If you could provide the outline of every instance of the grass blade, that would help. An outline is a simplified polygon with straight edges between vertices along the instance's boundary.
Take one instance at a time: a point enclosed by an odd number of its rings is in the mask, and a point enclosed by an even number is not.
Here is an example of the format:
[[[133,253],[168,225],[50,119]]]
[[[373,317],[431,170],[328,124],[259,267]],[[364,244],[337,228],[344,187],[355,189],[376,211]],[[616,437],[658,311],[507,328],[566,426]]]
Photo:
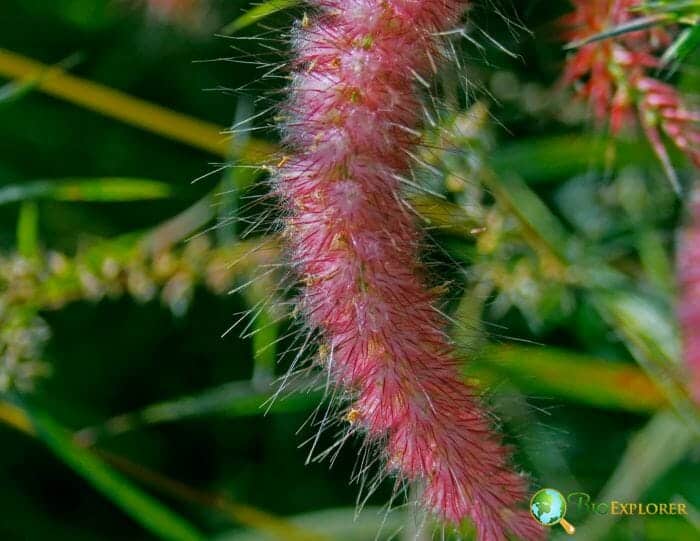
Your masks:
[[[229,155],[230,141],[223,134],[224,128],[210,123],[189,117],[96,83],[70,75],[59,69],[54,69],[38,80],[36,88],[50,95],[128,124],[225,158]],[[0,48],[0,75],[14,79],[25,80],[32,80],[46,71],[49,66]],[[242,157],[249,162],[257,162],[270,154],[273,150],[270,145],[264,142],[251,140],[244,150]]]
[[[248,10],[242,15],[224,27],[220,32],[224,35],[232,35],[245,28],[252,25],[269,16],[275,13],[300,4],[300,0],[269,0]]]
[[[317,530],[335,541],[362,541],[373,540],[377,541],[395,539],[396,532],[404,526],[406,522],[405,514],[397,509],[389,512],[384,508],[372,507],[365,507],[358,517],[356,508],[347,508],[327,509],[304,514],[291,517],[290,521],[301,527]],[[274,541],[275,537],[260,532],[244,531],[242,532],[228,532],[215,537],[213,541]]]
[[[80,441],[90,445],[102,437],[112,437],[148,426],[194,418],[216,415],[238,417],[261,415],[267,412],[286,413],[309,410],[316,406],[322,397],[322,392],[299,393],[290,388],[289,396],[283,396],[274,401],[268,408],[264,407],[276,389],[260,390],[247,381],[239,381],[226,384],[192,395],[154,404],[135,412],[127,413],[111,418],[100,426],[83,429],[77,435]]]
[[[607,292],[591,292],[590,297],[600,313],[617,333],[642,368],[664,392],[677,413],[686,421],[688,428],[700,435],[700,414],[688,394],[681,371],[679,338],[676,330],[670,322],[674,320],[673,316],[651,301],[635,293],[622,291],[609,291]]]
[[[576,49],[588,44],[598,41],[608,39],[632,32],[637,32],[643,30],[668,22],[673,21],[671,16],[664,14],[658,14],[649,16],[637,18],[583,39],[570,43],[565,46],[566,50]]]
[[[128,202],[142,200],[160,199],[170,196],[172,192],[171,187],[165,183],[146,179],[132,178],[89,178],[85,179],[75,178],[48,180],[38,180],[21,184],[8,185],[0,188],[0,205],[22,201],[37,199],[47,199],[70,202]]]
[[[632,164],[643,166],[655,165],[657,161],[648,151],[648,146],[642,142],[630,142],[615,140],[597,135],[556,135],[546,137],[532,138],[509,143],[494,151],[490,162],[501,177],[515,170],[524,180],[533,185],[568,179],[575,175],[597,169],[609,169],[611,165],[622,166]]]
[[[684,29],[678,37],[668,49],[664,53],[661,60],[662,65],[666,66],[672,62],[682,62],[690,54],[700,46],[700,25],[694,25],[694,26]]]
[[[654,411],[666,404],[666,399],[651,379],[634,365],[603,360],[555,348],[512,345],[492,345],[487,347],[468,365],[467,372],[489,381],[497,381],[505,376],[526,393],[544,394],[597,407],[638,412]]]
[[[60,62],[54,66],[46,66],[46,69],[39,73],[35,77],[22,81],[11,81],[0,88],[0,106],[9,105],[21,99],[29,94],[36,89],[43,77],[47,76],[54,70],[69,70],[79,63],[82,55],[74,54]]]
[[[77,461],[76,469],[92,466],[94,460],[98,460],[97,465],[105,469],[110,477],[107,483],[116,475],[119,481],[119,476],[103,465],[101,461],[109,464],[121,472],[138,480],[145,485],[185,502],[197,504],[218,511],[244,526],[271,536],[273,540],[294,541],[330,541],[326,537],[313,531],[306,530],[298,525],[264,511],[232,501],[224,495],[202,491],[165,476],[113,453],[97,449],[86,450],[74,445],[80,445],[79,439],[73,436],[43,413],[36,411],[31,416],[23,409],[12,403],[0,399],[0,422],[28,435],[41,438],[53,449],[56,444],[60,451],[68,454],[65,460],[70,465]],[[130,498],[129,503],[139,504],[138,499]],[[157,502],[144,494],[147,502]],[[148,511],[148,507],[138,507],[142,511]],[[198,533],[194,532],[198,539],[203,539]],[[187,534],[187,523],[183,532]],[[63,458],[63,454],[57,452],[58,456]],[[164,508],[167,518],[169,511]],[[137,491],[136,497],[143,494]]]
[[[104,464],[90,452],[76,445],[72,440],[69,432],[45,413],[33,408],[29,413],[38,436],[58,457],[111,501],[144,527],[159,538],[170,541],[203,541],[207,539],[184,519],[171,511],[155,499],[138,489],[123,477]]]
[[[39,255],[39,215],[37,203],[30,201],[25,201],[20,208],[19,217],[17,227],[17,244],[19,253],[26,258],[33,258]]]
[[[598,407],[638,412],[654,411],[666,404],[666,399],[650,378],[636,367],[631,365],[606,361],[558,349],[505,345],[490,345],[476,359],[470,360],[466,368],[466,374],[486,384],[508,377],[515,385],[527,392],[543,393]],[[261,390],[247,381],[229,383],[192,395],[150,405],[141,410],[116,416],[98,426],[82,429],[76,436],[80,442],[91,445],[103,438],[112,437],[149,426],[214,415],[236,417],[261,415],[267,413],[288,413],[311,410],[324,397],[321,391],[301,393],[298,388],[290,388],[288,394],[275,400],[269,407],[265,407],[276,389]],[[308,386],[301,382],[302,389]]]
[[[637,433],[630,443],[614,473],[596,500],[600,502],[608,502],[614,500],[625,502],[636,502],[651,485],[687,454],[695,440],[694,435],[687,430],[686,424],[670,411],[663,411],[654,416],[642,430]],[[583,541],[590,541],[605,539],[608,531],[620,517],[620,515],[591,513],[589,520],[577,529],[576,537]]]

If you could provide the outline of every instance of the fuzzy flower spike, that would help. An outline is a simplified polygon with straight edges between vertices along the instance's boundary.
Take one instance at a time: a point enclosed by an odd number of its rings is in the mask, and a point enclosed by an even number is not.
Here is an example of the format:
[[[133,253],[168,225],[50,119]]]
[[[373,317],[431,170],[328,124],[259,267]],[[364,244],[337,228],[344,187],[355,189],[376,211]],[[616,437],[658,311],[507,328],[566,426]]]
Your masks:
[[[418,88],[440,64],[442,53],[440,33],[456,27],[466,5],[460,0],[316,0],[314,16],[302,20],[295,37],[295,57],[289,101],[286,106],[285,144],[290,155],[280,164],[275,187],[286,208],[285,232],[294,267],[304,284],[299,302],[311,327],[320,333],[327,356],[322,361],[334,385],[345,392],[352,402],[347,419],[385,453],[386,471],[420,487],[420,504],[443,523],[456,525],[469,518],[477,527],[479,541],[503,541],[510,535],[523,540],[541,539],[541,527],[519,505],[527,496],[525,479],[510,469],[508,452],[491,429],[490,420],[461,378],[445,329],[445,321],[435,308],[435,295],[426,287],[419,255],[421,234],[401,195],[401,178],[410,170],[410,152],[417,142],[421,99]]]
[[[684,357],[688,373],[690,377],[690,391],[696,402],[700,405],[700,331],[700,267],[700,187],[697,187],[692,198],[690,208],[690,224],[682,234],[678,252],[678,279],[680,290],[678,313],[684,344]]]
[[[579,96],[589,101],[596,120],[601,123],[609,122],[613,134],[635,123],[636,118],[670,179],[680,191],[662,134],[687,156],[696,167],[700,167],[700,111],[692,110],[685,105],[682,97],[674,87],[655,78],[653,72],[663,67],[657,53],[671,43],[671,35],[662,28],[650,28],[588,43],[582,46],[568,58],[562,82],[576,87]],[[574,10],[561,19],[560,23],[564,28],[563,38],[573,42],[583,41],[612,28],[633,22],[638,15],[635,9],[643,5],[642,0],[573,0]]]

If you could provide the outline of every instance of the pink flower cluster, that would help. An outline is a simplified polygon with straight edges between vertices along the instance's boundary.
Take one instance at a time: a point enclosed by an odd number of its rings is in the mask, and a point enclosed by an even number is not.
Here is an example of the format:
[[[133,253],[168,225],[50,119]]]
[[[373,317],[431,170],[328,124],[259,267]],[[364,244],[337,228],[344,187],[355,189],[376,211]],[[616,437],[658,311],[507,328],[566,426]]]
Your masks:
[[[663,133],[700,168],[700,112],[688,110],[675,88],[650,76],[649,72],[662,66],[656,52],[670,43],[670,35],[664,30],[659,28],[623,33],[616,37],[592,42],[582,46],[568,60],[563,79],[566,84],[576,84],[579,96],[590,101],[596,120],[608,123],[615,134],[625,127],[633,124],[636,117],[657,154],[665,166],[669,167],[668,154],[662,138]],[[584,40],[602,32],[634,20],[638,15],[632,10],[643,3],[639,0],[574,0],[575,10],[561,19],[564,30],[564,38],[572,42]]]
[[[477,526],[480,541],[505,541],[510,533],[523,540],[541,539],[542,528],[518,505],[526,499],[527,485],[522,476],[509,468],[509,454],[491,428],[491,420],[481,408],[473,390],[463,383],[445,328],[445,321],[434,306],[436,295],[427,288],[419,256],[421,236],[409,207],[401,196],[402,178],[409,173],[411,148],[415,147],[422,108],[419,87],[441,63],[444,53],[438,33],[457,26],[466,2],[453,0],[315,0],[317,12],[301,22],[295,37],[296,59],[286,108],[285,143],[290,155],[281,161],[275,187],[286,209],[285,232],[294,265],[304,285],[299,301],[311,326],[322,335],[325,367],[335,385],[346,391],[352,403],[346,419],[384,450],[387,471],[421,488],[420,502],[441,520],[456,525],[469,518]]]
[[[680,289],[679,310],[679,319],[684,342],[684,357],[690,378],[690,390],[695,400],[700,404],[700,332],[697,332],[700,328],[700,189],[695,192],[691,205],[691,225],[683,232],[678,252],[678,277]]]
[[[148,12],[153,18],[165,21],[169,21],[184,25],[198,22],[202,17],[204,0],[145,0],[145,2]]]

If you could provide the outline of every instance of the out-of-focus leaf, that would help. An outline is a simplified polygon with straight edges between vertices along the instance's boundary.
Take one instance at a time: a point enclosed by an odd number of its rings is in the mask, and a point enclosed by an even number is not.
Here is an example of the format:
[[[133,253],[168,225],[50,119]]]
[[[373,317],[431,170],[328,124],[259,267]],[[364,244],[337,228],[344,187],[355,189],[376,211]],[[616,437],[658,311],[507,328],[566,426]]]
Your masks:
[[[356,508],[338,509],[329,509],[296,516],[289,520],[301,527],[312,529],[329,537],[336,541],[358,541],[395,539],[395,535],[402,527],[407,519],[403,512],[396,510],[388,511],[382,508],[367,507],[357,516]],[[263,533],[248,531],[225,533],[215,537],[213,541],[276,541],[274,537]]]
[[[155,499],[143,492],[103,463],[90,452],[77,446],[71,439],[70,433],[44,412],[33,408],[29,413],[38,436],[57,456],[111,501],[152,533],[162,539],[172,541],[202,541],[206,538],[185,520],[167,508]]]
[[[331,541],[323,535],[301,527],[284,519],[250,506],[234,502],[222,495],[198,490],[117,455],[97,449],[89,451],[75,445],[82,443],[87,445],[91,442],[81,442],[78,434],[71,435],[43,412],[36,410],[30,415],[23,409],[5,400],[0,400],[0,421],[30,436],[39,437],[61,458],[117,504],[136,517],[156,511],[152,516],[144,518],[147,528],[152,520],[154,528],[162,526],[160,530],[154,531],[163,539],[202,539],[199,533],[192,531],[198,537],[186,537],[189,524],[176,521],[180,518],[173,515],[156,501],[134,488],[98,459],[103,460],[120,471],[142,482],[146,485],[182,500],[215,509],[250,529],[265,533],[277,541]]]
[[[35,81],[23,82],[12,81],[0,87],[0,105],[6,105],[14,102],[29,94],[36,85]]]
[[[700,510],[694,506],[690,502],[679,496],[673,499],[677,503],[681,503],[685,504],[688,511],[687,519],[694,528],[697,534],[700,534]]]
[[[581,40],[567,44],[565,49],[576,49],[593,42],[608,39],[625,34],[642,30],[673,20],[671,16],[667,14],[657,14],[644,17],[639,17],[614,27],[610,28]]]
[[[466,365],[467,373],[490,382],[505,377],[525,392],[557,397],[598,407],[643,412],[656,410],[666,403],[665,397],[649,378],[634,365],[607,361],[556,348],[509,345],[492,345],[487,347]]]
[[[674,279],[672,265],[666,252],[666,246],[662,237],[656,230],[645,230],[640,232],[637,239],[637,245],[643,269],[650,282],[660,291],[670,294],[673,288]]]
[[[688,394],[681,372],[680,341],[677,330],[670,322],[675,320],[672,314],[656,303],[635,293],[618,290],[612,291],[591,293],[590,297],[601,314],[618,334],[639,364],[664,392],[671,404],[696,434],[700,434],[700,414]]]
[[[680,353],[679,338],[676,331],[669,322],[674,321],[672,314],[660,312],[660,308],[636,294],[627,292],[623,289],[628,281],[600,262],[594,261],[585,265],[577,259],[579,269],[577,283],[586,288],[598,311],[621,337],[640,365],[667,396],[670,402],[689,424],[692,429],[700,433],[700,415],[689,398],[678,372]],[[523,236],[533,248],[562,268],[562,272],[571,273],[571,263],[562,240],[565,233],[556,218],[533,192],[523,183],[515,179],[505,182],[498,178],[488,178],[489,186],[496,198],[511,209],[524,226]],[[608,289],[614,285],[616,290]]]
[[[544,393],[599,407],[632,411],[652,411],[665,404],[665,397],[645,374],[634,366],[606,361],[558,349],[517,346],[493,346],[486,347],[482,354],[466,364],[467,375],[476,377],[488,384],[507,376],[518,386],[528,392]],[[152,405],[136,412],[119,415],[96,427],[87,428],[78,433],[80,440],[92,443],[100,438],[113,436],[152,425],[211,415],[231,416],[235,417],[311,410],[324,397],[320,391],[308,392],[290,392],[270,402],[275,390],[261,390],[247,382],[234,382],[196,394]]]
[[[50,199],[59,201],[82,202],[129,202],[139,200],[161,199],[170,196],[172,191],[170,186],[165,183],[146,179],[132,178],[90,178],[86,179],[68,178],[69,179],[40,180],[24,183],[4,186],[0,188],[0,205],[34,199]]]
[[[0,399],[0,422],[28,435],[35,435],[34,427],[31,421],[25,413],[25,411],[14,404],[3,399]]]
[[[514,175],[510,174],[499,177],[489,174],[485,180],[495,196],[504,207],[509,209],[519,220],[523,227],[523,235],[529,238],[535,248],[542,256],[555,256],[551,259],[565,260],[567,234],[562,224],[549,210],[540,199],[524,182]]]
[[[267,0],[267,1],[249,9],[242,15],[224,27],[220,32],[224,35],[231,35],[247,27],[252,25],[269,16],[275,13],[294,6],[300,4],[302,0]]]
[[[140,465],[107,452],[97,450],[97,454],[126,474],[130,475],[155,489],[188,502],[198,504],[219,511],[243,526],[269,536],[273,541],[332,541],[315,530],[304,528],[287,520],[251,506],[235,502],[221,494],[206,492],[193,488],[176,480],[164,476]]]
[[[615,141],[597,136],[586,136],[560,135],[548,137],[530,138],[508,144],[494,150],[490,162],[499,176],[515,173],[531,184],[538,184],[571,178],[576,175],[607,167],[613,163],[621,166],[629,164],[652,165],[657,161],[648,153],[648,146],[642,143]]]
[[[700,46],[700,25],[695,25],[683,30],[673,43],[664,53],[661,60],[663,66],[673,62],[682,62],[691,53]]]
[[[280,413],[287,413],[310,410],[317,405],[322,396],[321,392],[286,392],[281,396],[271,401],[275,389],[265,390],[255,387],[249,382],[233,382],[189,396],[182,397],[148,406],[142,410],[113,417],[100,426],[87,428],[80,431],[77,436],[81,441],[92,443],[101,437],[114,436],[151,425],[213,415],[229,416],[234,417],[261,415],[267,412]]]
[[[263,304],[254,322],[254,328],[252,332],[254,364],[254,381],[271,381],[274,375],[274,370],[276,359],[276,343],[278,339],[278,329],[279,327],[269,306]]]
[[[600,494],[594,501],[601,502],[609,502],[615,500],[622,502],[637,502],[647,489],[658,479],[685,456],[696,439],[696,435],[689,431],[686,424],[671,411],[662,411],[652,418],[646,426],[633,438],[613,474]],[[621,516],[612,513],[604,514],[590,513],[587,521],[577,529],[576,538],[586,541],[594,541],[606,538],[606,533]],[[570,510],[574,509],[575,505],[570,505]],[[564,535],[557,538],[564,539]]]
[[[700,535],[700,528],[694,526],[691,521],[690,517],[676,517],[664,515],[657,515],[644,517],[643,524],[636,525],[635,532],[645,541],[696,540]],[[629,534],[629,521],[621,521],[616,523],[610,531],[609,539],[625,539]]]
[[[412,194],[409,199],[412,206],[422,219],[427,227],[431,229],[434,228],[441,232],[467,238],[472,237],[479,229],[482,225],[471,218],[462,206],[441,199],[433,195],[419,193],[417,194]]]
[[[657,1],[647,1],[637,9],[642,9],[648,12],[662,13],[666,13],[678,18],[685,16],[700,15],[700,1],[696,0],[679,0],[675,1],[665,0],[659,0]]]
[[[42,78],[51,73],[51,70],[67,70],[73,68],[79,61],[82,55],[74,54],[54,66],[47,66],[45,70],[38,74],[33,78],[21,81],[12,81],[0,87],[0,106],[11,104],[19,100],[33,91],[39,84]]]
[[[70,75],[61,70],[54,70],[39,79],[36,89],[74,104],[151,132],[192,146],[219,156],[228,157],[231,145],[227,137],[223,135],[225,128],[178,113],[99,84]],[[21,80],[33,79],[45,72],[49,66],[0,48],[0,75]],[[258,162],[274,152],[274,147],[265,142],[251,139],[240,156],[247,162]]]
[[[18,251],[23,257],[32,258],[38,255],[39,245],[39,213],[37,203],[30,201],[25,201],[20,208],[19,217],[17,227],[17,239]]]

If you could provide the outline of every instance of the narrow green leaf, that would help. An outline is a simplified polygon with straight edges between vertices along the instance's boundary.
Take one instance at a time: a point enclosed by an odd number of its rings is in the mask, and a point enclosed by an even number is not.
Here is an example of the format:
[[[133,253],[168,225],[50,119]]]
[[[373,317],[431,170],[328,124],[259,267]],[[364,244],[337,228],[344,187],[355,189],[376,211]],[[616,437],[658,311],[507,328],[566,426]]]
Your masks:
[[[48,67],[36,76],[26,80],[13,80],[0,87],[0,106],[8,105],[18,101],[36,89],[44,78],[54,69],[69,70],[78,64],[82,55],[75,54],[68,57],[54,66]]]
[[[680,503],[685,504],[688,511],[687,519],[690,524],[694,527],[696,534],[700,535],[700,510],[682,497],[678,496],[674,498],[674,503]]]
[[[662,0],[660,1],[653,1],[645,2],[644,5],[639,8],[649,12],[664,13],[670,13],[677,16],[691,14],[700,14],[700,0],[684,0],[674,1]]]
[[[269,307],[264,306],[255,321],[253,335],[253,351],[255,366],[254,379],[257,381],[271,381],[274,375],[274,369],[276,361],[276,342],[278,338],[278,326]]]
[[[220,32],[224,35],[231,35],[247,27],[252,25],[269,16],[275,13],[300,4],[302,0],[269,0],[252,8],[247,11],[242,15],[224,27]]]
[[[533,247],[541,252],[543,248],[550,254],[563,261],[565,257],[567,240],[568,235],[563,225],[541,200],[519,177],[510,174],[501,176],[491,175],[485,175],[485,182],[498,201],[518,218],[523,227],[523,234],[533,242]]]
[[[78,433],[79,440],[88,443],[94,443],[98,438],[114,436],[151,425],[213,415],[240,417],[262,415],[267,412],[276,413],[286,413],[311,410],[322,398],[322,392],[294,392],[298,387],[288,389],[280,396],[272,400],[275,388],[260,389],[247,381],[239,381],[226,384],[191,395],[151,405],[141,410],[116,416],[99,426],[87,428]]]
[[[687,423],[690,429],[700,435],[700,413],[688,395],[681,369],[680,341],[677,330],[672,323],[675,319],[669,310],[655,302],[636,293],[620,290],[610,291],[590,292],[590,297],[599,312],[620,337],[639,364],[663,391],[676,411]]]
[[[573,42],[566,45],[565,49],[576,49],[593,42],[607,39],[628,33],[635,32],[656,26],[672,20],[672,17],[667,14],[657,14],[644,17],[639,17],[630,21],[605,30],[597,34],[588,37],[584,39]]]
[[[559,135],[547,137],[530,138],[504,145],[493,152],[490,162],[500,176],[516,173],[530,184],[540,184],[562,180],[567,180],[575,175],[597,169],[608,168],[613,165],[623,166],[630,164],[649,166],[656,163],[655,157],[649,153],[647,143],[620,141],[598,136]]]
[[[700,46],[700,25],[695,25],[688,28],[684,29],[668,49],[664,53],[661,59],[662,65],[667,65],[673,62],[682,62],[690,54]]]
[[[39,218],[38,205],[32,201],[25,201],[20,207],[17,229],[17,239],[18,251],[23,257],[32,258],[38,256],[39,246]]]
[[[647,229],[640,232],[637,237],[636,241],[642,265],[646,275],[650,282],[660,291],[670,294],[673,289],[674,279],[672,265],[666,250],[666,246],[662,235],[657,231],[651,229]]]
[[[37,409],[33,409],[28,412],[40,439],[64,462],[91,484],[106,497],[149,531],[160,538],[169,541],[204,541],[205,537],[185,520],[167,508],[155,499],[140,490],[97,458],[89,451],[77,446],[72,440],[69,432],[53,420],[49,415]]]
[[[483,225],[474,220],[466,211],[462,206],[450,202],[433,195],[432,194],[412,194],[410,197],[410,203],[429,229],[436,229],[440,232],[468,238],[472,237]]]
[[[552,396],[597,407],[640,412],[654,411],[666,403],[666,399],[650,378],[635,366],[630,364],[608,361],[556,348],[512,345],[492,345],[487,347],[466,365],[467,374],[481,378],[488,382],[506,378],[523,391],[540,395]]]
[[[11,81],[0,87],[0,106],[14,103],[30,93],[35,87],[37,83],[33,81],[25,82]]]
[[[133,178],[108,177],[104,178],[71,178],[51,180],[39,180],[25,183],[4,186],[0,188],[0,205],[34,199],[47,199],[72,202],[127,202],[141,200],[161,199],[170,196],[172,191],[169,185],[162,182],[145,179]]]
[[[290,518],[290,522],[307,529],[311,529],[327,536],[335,541],[352,541],[383,540],[396,539],[396,532],[405,527],[406,514],[398,510],[393,510],[389,512],[384,508],[372,507],[365,507],[358,517],[356,508],[348,508],[328,509],[295,516]],[[240,532],[228,532],[215,537],[213,541],[277,541],[274,536],[262,532],[242,531]]]

